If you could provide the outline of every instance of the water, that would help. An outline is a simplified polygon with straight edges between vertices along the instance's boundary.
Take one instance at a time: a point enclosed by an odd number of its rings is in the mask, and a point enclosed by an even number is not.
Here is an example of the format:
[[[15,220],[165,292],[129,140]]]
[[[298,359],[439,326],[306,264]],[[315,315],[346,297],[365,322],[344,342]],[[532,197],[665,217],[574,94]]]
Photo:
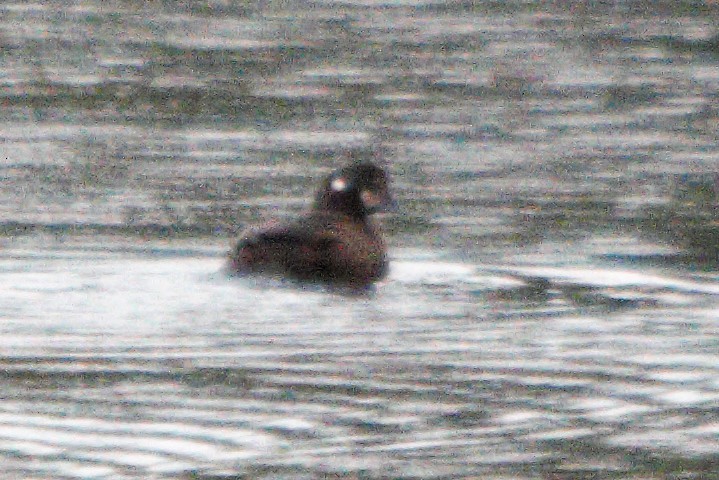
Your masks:
[[[513,478],[715,478],[719,452],[719,279],[717,274],[716,179],[719,74],[715,6],[678,2],[547,3],[344,2],[236,4],[229,2],[171,4],[85,1],[72,4],[7,2],[0,7],[0,369],[0,464],[7,479],[182,478]],[[390,244],[391,272],[374,290],[359,295],[268,280],[229,278],[222,269],[234,236],[251,223],[300,213],[324,174],[354,158],[371,158],[388,166],[402,212],[380,218]]]

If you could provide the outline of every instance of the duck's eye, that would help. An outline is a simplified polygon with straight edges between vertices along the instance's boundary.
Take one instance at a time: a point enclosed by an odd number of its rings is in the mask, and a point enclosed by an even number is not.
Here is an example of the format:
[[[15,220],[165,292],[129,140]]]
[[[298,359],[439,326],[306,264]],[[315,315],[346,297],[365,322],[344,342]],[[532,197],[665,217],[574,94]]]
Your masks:
[[[330,187],[333,191],[338,192],[345,191],[349,185],[344,177],[338,177],[331,181]]]

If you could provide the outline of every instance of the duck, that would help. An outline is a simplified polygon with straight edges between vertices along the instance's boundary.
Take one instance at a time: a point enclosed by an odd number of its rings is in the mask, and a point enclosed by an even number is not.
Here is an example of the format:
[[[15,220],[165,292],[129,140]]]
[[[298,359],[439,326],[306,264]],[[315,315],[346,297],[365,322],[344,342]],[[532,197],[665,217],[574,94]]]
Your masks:
[[[359,287],[366,287],[385,277],[389,267],[386,245],[380,233],[369,217],[374,213],[396,209],[396,204],[390,192],[390,180],[386,170],[371,162],[363,162],[349,165],[334,171],[325,178],[317,192],[311,209],[298,218],[285,223],[273,222],[263,227],[251,228],[243,233],[229,254],[229,270],[235,274],[267,274],[298,281],[307,281]]]

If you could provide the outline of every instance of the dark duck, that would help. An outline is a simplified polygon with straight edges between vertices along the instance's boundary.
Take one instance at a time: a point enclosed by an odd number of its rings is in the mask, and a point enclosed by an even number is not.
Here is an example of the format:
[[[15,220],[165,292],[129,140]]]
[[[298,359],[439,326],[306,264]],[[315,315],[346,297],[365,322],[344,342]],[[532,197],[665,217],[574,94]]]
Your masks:
[[[389,180],[385,170],[371,163],[356,163],[333,172],[324,180],[311,210],[300,218],[289,223],[272,225],[261,229],[254,229],[245,233],[230,254],[231,269],[239,274],[252,273],[273,274],[292,279],[358,286],[367,286],[387,275],[388,265],[385,244],[368,217],[375,212],[390,209],[394,204],[389,191]]]

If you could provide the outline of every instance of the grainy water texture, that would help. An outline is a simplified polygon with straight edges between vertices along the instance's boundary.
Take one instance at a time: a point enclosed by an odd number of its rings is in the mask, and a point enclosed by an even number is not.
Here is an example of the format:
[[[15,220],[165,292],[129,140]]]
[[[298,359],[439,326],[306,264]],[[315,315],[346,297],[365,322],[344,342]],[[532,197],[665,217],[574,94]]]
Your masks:
[[[716,211],[719,188],[719,6],[717,2],[669,1],[263,1],[43,1],[0,3],[0,477],[4,479],[599,479],[719,479],[719,216]],[[226,253],[239,232],[252,223],[297,215],[308,206],[321,179],[339,165],[369,158],[389,168],[400,211],[379,218],[390,246],[391,272],[371,291],[359,293],[296,285],[276,279],[230,278],[224,269]]]

